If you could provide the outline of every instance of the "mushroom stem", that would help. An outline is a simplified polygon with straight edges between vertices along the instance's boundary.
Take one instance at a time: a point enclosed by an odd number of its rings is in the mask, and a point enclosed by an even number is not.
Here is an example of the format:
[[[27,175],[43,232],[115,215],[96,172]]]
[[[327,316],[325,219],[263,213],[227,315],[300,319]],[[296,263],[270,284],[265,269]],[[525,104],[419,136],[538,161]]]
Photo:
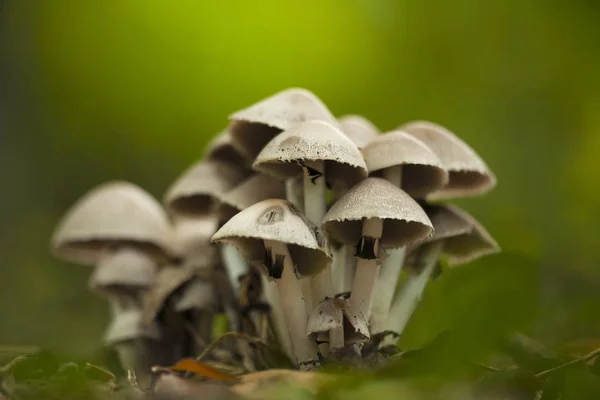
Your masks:
[[[372,259],[358,258],[357,265],[350,298],[350,304],[364,316],[367,321],[369,319],[370,305],[375,281],[377,277],[379,269],[378,260],[380,250],[379,241],[381,237],[383,228],[383,221],[379,218],[370,218],[363,221],[362,234],[361,241],[366,242],[366,237],[375,241],[370,244],[374,246],[373,252],[376,258]]]
[[[307,336],[308,313],[303,298],[299,283],[294,270],[295,268],[287,246],[285,243],[269,240],[264,240],[265,247],[271,249],[273,257],[279,256],[283,256],[283,267],[280,279],[276,279],[276,283],[281,301],[282,308],[285,314],[292,344],[293,352],[296,359],[296,363],[301,367],[318,362],[316,345]]]
[[[354,255],[355,251],[354,247],[349,245],[344,245],[343,248],[344,255],[343,276],[340,287],[340,293],[346,293],[351,292],[354,279],[356,272],[357,259]]]
[[[288,178],[285,182],[286,199],[292,203],[299,211],[304,211],[303,184],[303,177],[298,177]],[[311,279],[304,279],[299,281],[307,310],[312,310],[312,300]]]
[[[239,293],[240,285],[240,278],[244,275],[248,273],[248,265],[246,261],[236,248],[234,246],[227,244],[222,244],[220,249],[222,258],[225,265],[226,272],[236,295]]]
[[[265,299],[271,308],[271,313],[274,323],[274,329],[283,351],[291,358],[293,353],[292,350],[292,345],[284,313],[282,308],[276,283],[269,281],[265,276],[261,274],[263,293]]]
[[[439,240],[422,246],[420,258],[420,263],[423,269],[418,275],[409,277],[394,300],[392,304],[387,323],[387,329],[401,335],[414,311],[435,268],[443,247],[443,241]],[[386,342],[385,344],[393,344],[397,343],[398,337],[390,339],[391,343]]]
[[[388,257],[382,264],[375,285],[374,291],[375,295],[372,302],[371,309],[370,328],[372,333],[376,333],[384,331],[393,298],[397,288],[400,274],[404,261],[406,250],[405,246],[400,248],[391,249]],[[382,171],[383,178],[400,188],[402,184],[402,166],[398,165],[393,167],[387,168]]]

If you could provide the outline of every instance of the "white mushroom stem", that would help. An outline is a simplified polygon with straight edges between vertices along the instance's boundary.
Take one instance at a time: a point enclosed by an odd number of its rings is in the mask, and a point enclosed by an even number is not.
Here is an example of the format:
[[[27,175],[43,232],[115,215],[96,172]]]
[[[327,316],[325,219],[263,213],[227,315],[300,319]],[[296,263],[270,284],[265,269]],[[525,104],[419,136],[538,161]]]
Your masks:
[[[375,284],[373,301],[371,307],[370,327],[371,333],[378,333],[384,331],[387,321],[392,301],[397,288],[400,274],[404,261],[406,250],[405,246],[400,248],[390,250],[388,258],[381,265],[378,277]],[[400,188],[402,183],[402,166],[394,166],[396,167],[387,168],[382,171],[383,178]]]
[[[419,263],[422,268],[421,272],[415,276],[410,276],[402,287],[399,293],[393,301],[387,322],[387,329],[401,335],[420,300],[426,286],[435,268],[442,250],[443,244],[442,240],[423,245],[422,252],[419,258]],[[397,343],[398,337],[394,338],[390,338],[385,344],[393,344]]]
[[[270,282],[265,276],[261,274],[262,285],[263,289],[263,295],[266,301],[271,306],[271,315],[274,322],[274,329],[283,351],[291,358],[293,354],[292,345],[285,315],[282,308],[278,290],[275,282]]]
[[[234,290],[234,293],[239,294],[240,286],[240,278],[244,275],[248,273],[248,265],[246,261],[236,248],[232,245],[224,243],[220,248],[222,259],[224,263],[226,272]]]
[[[294,270],[294,265],[286,244],[277,241],[265,240],[264,243],[266,248],[271,249],[273,260],[274,262],[277,255],[284,257],[283,261],[284,263],[281,277],[276,282],[283,311],[287,320],[287,324],[292,344],[293,351],[297,364],[301,366],[309,363],[318,361],[316,344],[307,338],[307,334],[308,314],[297,277]]]
[[[348,245],[344,245],[343,248],[344,260],[342,280],[341,279],[339,293],[344,293],[351,292],[354,279],[356,272],[357,259],[354,255],[355,249],[353,246]]]
[[[358,258],[357,265],[350,298],[350,304],[365,317],[366,320],[369,320],[370,309],[372,293],[379,269],[378,260],[376,259],[371,260],[369,259]],[[370,218],[364,220],[362,230],[362,237],[381,238],[383,227],[383,221],[379,218]],[[379,248],[375,248],[374,253],[379,258]]]
[[[292,203],[299,211],[304,211],[303,184],[303,176],[297,176],[292,178],[288,178],[285,182],[286,199]],[[304,279],[299,281],[307,309],[308,310],[312,310],[312,300],[311,279]]]

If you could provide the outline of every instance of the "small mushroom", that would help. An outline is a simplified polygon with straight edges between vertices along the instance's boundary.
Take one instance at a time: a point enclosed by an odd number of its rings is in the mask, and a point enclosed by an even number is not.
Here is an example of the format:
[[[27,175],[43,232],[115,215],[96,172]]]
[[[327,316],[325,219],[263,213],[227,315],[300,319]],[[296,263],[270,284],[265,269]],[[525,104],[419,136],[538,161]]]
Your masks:
[[[345,344],[344,332],[343,328],[345,323],[350,337],[359,337],[362,341],[368,340],[370,336],[367,322],[362,314],[356,310],[345,300],[337,298],[328,298],[319,303],[319,304],[312,313],[309,319],[307,331],[310,338],[315,341],[319,339],[321,334],[329,332],[329,343],[331,350],[341,349]],[[343,334],[332,334],[332,332],[340,332]]]
[[[433,274],[437,265],[441,254],[446,254],[451,265],[455,265],[468,262],[476,258],[499,251],[498,245],[488,232],[470,215],[454,206],[426,205],[425,209],[433,224],[435,233],[422,244],[408,249],[408,254],[405,266],[409,271],[413,271],[397,295],[392,304],[388,319],[386,329],[401,334],[415,309],[430,278]]]
[[[444,127],[427,121],[412,121],[399,128],[427,145],[438,157],[449,174],[449,180],[447,186],[428,196],[429,199],[446,199],[478,195],[488,192],[496,185],[496,177],[481,158],[470,146]]]
[[[262,149],[271,139],[282,131],[289,129],[304,121],[311,119],[319,119],[335,123],[335,118],[321,100],[308,90],[299,88],[289,88],[260,101],[249,107],[234,113],[228,118],[232,121],[229,130],[235,146],[249,159],[254,160]]]
[[[293,344],[294,355],[298,364],[302,366],[317,363],[316,346],[306,338],[305,333],[308,320],[308,312],[305,306],[298,280],[299,277],[310,276],[327,267],[331,260],[331,256],[327,249],[327,242],[317,227],[309,221],[287,200],[269,199],[250,206],[233,217],[219,229],[213,237],[213,241],[230,243],[237,247],[248,261],[276,282]]]
[[[380,262],[384,259],[383,248],[397,248],[421,241],[430,235],[433,231],[429,218],[417,203],[398,187],[380,178],[368,178],[351,189],[332,206],[323,219],[323,227],[332,238],[343,244],[356,244],[357,267],[349,302],[368,319],[369,318],[372,293]]]
[[[257,157],[253,168],[283,180],[300,176],[304,176],[304,196],[305,214],[309,220],[319,226],[326,210],[325,196],[326,192],[326,182],[339,186],[350,187],[366,177],[366,166],[359,150],[337,127],[328,122],[316,120],[309,120],[296,127],[279,134],[268,143]],[[313,277],[311,281],[313,307],[326,297],[331,297],[335,294],[330,269]]]
[[[370,175],[382,177],[403,190],[413,198],[421,198],[443,187],[448,181],[448,174],[444,169],[441,162],[432,150],[418,140],[404,132],[397,130],[379,135],[362,150]],[[385,324],[397,285],[405,254],[405,247],[391,250],[389,257],[382,264],[375,288],[377,295],[373,300],[371,319],[371,328],[377,333]]]
[[[368,143],[375,139],[379,135],[380,131],[372,122],[361,116],[357,115],[346,115],[338,118],[340,128],[345,135],[361,150],[366,147]]]
[[[216,135],[207,145],[204,151],[204,159],[208,161],[219,161],[243,167],[250,167],[251,161],[245,158],[236,148],[233,143],[233,139],[227,130]]]

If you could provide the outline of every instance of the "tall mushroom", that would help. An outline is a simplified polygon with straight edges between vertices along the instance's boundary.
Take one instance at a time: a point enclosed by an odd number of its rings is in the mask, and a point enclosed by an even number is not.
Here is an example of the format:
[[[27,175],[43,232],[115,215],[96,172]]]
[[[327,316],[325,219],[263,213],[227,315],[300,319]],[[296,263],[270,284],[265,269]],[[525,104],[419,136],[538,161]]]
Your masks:
[[[271,140],[263,149],[257,157],[253,166],[257,170],[284,180],[300,176],[304,176],[304,196],[305,214],[312,223],[319,226],[326,210],[326,201],[325,197],[327,182],[335,188],[352,186],[366,176],[366,166],[359,150],[336,126],[328,122],[317,120],[309,120],[293,128],[283,132]],[[313,308],[322,300],[335,294],[330,270],[326,270],[311,278],[312,298]]]
[[[237,111],[230,116],[231,123],[229,129],[233,142],[237,149],[249,159],[253,160],[270,140],[282,131],[289,129],[307,120],[318,119],[335,123],[335,118],[322,101],[309,90],[298,88],[289,88],[260,101],[247,108]]]
[[[57,257],[80,264],[96,265],[96,269],[89,280],[92,289],[108,297],[116,309],[140,307],[141,303],[140,294],[149,286],[159,263],[164,263],[175,256],[176,250],[174,235],[166,215],[158,202],[143,190],[131,183],[120,181],[112,181],[94,188],[77,201],[67,212],[58,225],[52,237],[52,250]],[[146,356],[140,352],[139,358]],[[141,374],[149,371],[136,371]]]
[[[383,178],[401,189],[414,198],[423,198],[429,194],[443,187],[448,181],[448,174],[443,168],[441,162],[432,150],[418,140],[404,132],[396,130],[380,135],[373,140],[362,150],[370,175]],[[400,247],[391,251],[388,258],[383,261],[375,287],[376,296],[373,297],[371,320],[371,332],[377,333],[383,330],[397,285],[405,254],[405,247]]]
[[[371,298],[380,263],[384,257],[383,248],[396,248],[422,241],[434,231],[428,217],[417,203],[398,187],[380,178],[368,178],[352,188],[330,208],[323,220],[323,227],[329,235],[340,243],[356,245],[357,267],[349,302],[368,319],[370,312]]]
[[[318,362],[316,346],[306,336],[308,315],[297,278],[312,275],[317,271],[326,268],[331,261],[325,238],[317,227],[308,220],[287,200],[270,199],[255,204],[240,212],[223,225],[213,237],[213,241],[230,243],[237,247],[250,263],[260,268],[268,277],[276,282],[291,338],[296,361],[302,368]]]
[[[386,331],[392,331],[398,335],[402,333],[417,305],[428,281],[434,272],[441,254],[446,254],[450,266],[465,263],[488,254],[499,252],[499,247],[496,242],[480,223],[464,211],[454,206],[426,205],[425,209],[433,224],[436,233],[422,244],[409,249],[405,267],[410,271],[413,271],[394,299],[386,325]],[[391,343],[395,343],[397,338],[391,338]]]
[[[435,123],[424,121],[414,121],[404,124],[399,128],[426,144],[438,157],[449,174],[448,184],[440,190],[429,195],[428,199],[449,199],[457,197],[463,197],[479,195],[487,192],[496,186],[496,177],[481,158],[470,146],[447,129]]]

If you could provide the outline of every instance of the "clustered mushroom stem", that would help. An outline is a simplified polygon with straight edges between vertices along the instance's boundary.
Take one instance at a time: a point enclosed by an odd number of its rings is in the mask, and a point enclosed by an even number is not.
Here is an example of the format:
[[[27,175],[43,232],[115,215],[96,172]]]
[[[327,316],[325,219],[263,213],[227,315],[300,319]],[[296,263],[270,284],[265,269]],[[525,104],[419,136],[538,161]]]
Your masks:
[[[347,293],[351,291],[354,279],[356,272],[357,259],[354,255],[355,251],[354,247],[349,245],[343,245],[344,256],[345,262],[343,268],[343,279],[341,283],[340,293]]]
[[[246,261],[236,248],[234,246],[227,244],[222,244],[220,248],[221,254],[225,267],[226,272],[231,283],[235,293],[238,294],[240,287],[240,278],[244,275],[248,273],[248,265]]]
[[[308,312],[305,305],[299,283],[294,270],[294,265],[286,244],[277,241],[265,240],[264,243],[266,248],[271,249],[273,257],[279,255],[284,257],[284,263],[281,277],[276,282],[283,311],[287,320],[287,324],[291,340],[294,355],[299,366],[301,366],[318,361],[316,344],[310,340],[307,336]]]
[[[290,335],[284,313],[282,309],[276,282],[270,282],[265,276],[261,274],[263,293],[265,299],[271,308],[271,316],[274,322],[274,328],[278,339],[285,353],[291,358],[293,353]]]
[[[372,300],[370,324],[372,333],[377,333],[385,330],[385,325],[389,314],[392,301],[397,288],[398,283],[401,270],[404,263],[406,248],[402,247],[389,250],[389,256],[381,265],[374,289],[375,295]],[[402,166],[398,165],[383,170],[382,173],[383,178],[401,189],[402,182]]]
[[[298,210],[304,212],[303,183],[303,176],[288,178],[285,182],[285,189],[286,199],[292,203]],[[304,279],[300,281],[301,290],[303,295],[307,310],[312,310],[312,300],[311,279]]]
[[[350,304],[358,310],[365,318],[368,322],[370,312],[370,308],[374,285],[379,271],[378,259],[366,259],[358,257],[357,265],[350,298]],[[381,238],[383,227],[383,221],[379,218],[370,218],[363,221],[362,236],[377,239]],[[374,253],[376,257],[380,257],[380,246],[375,245]]]
[[[419,301],[439,259],[443,246],[443,241],[439,240],[422,246],[418,264],[423,268],[418,275],[409,277],[394,300],[392,304],[387,323],[387,330],[392,331],[400,335],[402,334]],[[384,344],[396,344],[399,337],[389,338],[390,342]]]

